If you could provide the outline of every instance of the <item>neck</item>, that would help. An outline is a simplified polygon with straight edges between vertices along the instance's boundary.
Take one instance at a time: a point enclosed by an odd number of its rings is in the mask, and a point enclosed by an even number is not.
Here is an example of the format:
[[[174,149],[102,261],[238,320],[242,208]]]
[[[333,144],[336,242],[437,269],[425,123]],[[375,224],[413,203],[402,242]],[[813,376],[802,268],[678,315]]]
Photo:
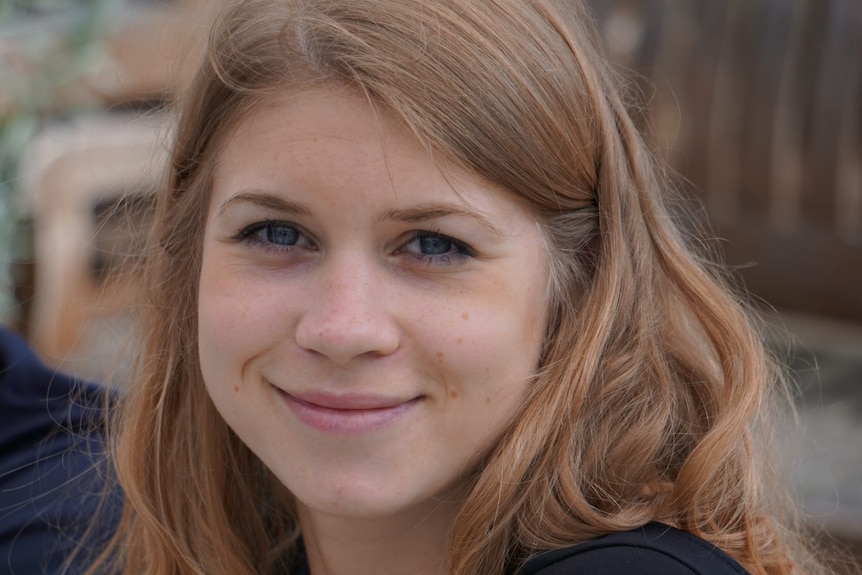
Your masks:
[[[300,506],[299,519],[312,575],[444,575],[448,574],[447,557],[448,534],[458,509],[458,505],[442,502],[433,502],[422,509],[414,509],[395,516],[367,519],[346,518],[325,514]]]

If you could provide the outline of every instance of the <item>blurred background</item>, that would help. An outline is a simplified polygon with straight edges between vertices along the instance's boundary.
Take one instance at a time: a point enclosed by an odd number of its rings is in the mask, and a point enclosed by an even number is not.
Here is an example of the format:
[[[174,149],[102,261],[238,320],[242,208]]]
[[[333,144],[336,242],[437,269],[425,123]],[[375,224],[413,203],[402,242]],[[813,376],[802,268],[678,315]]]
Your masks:
[[[636,118],[651,134],[655,149],[681,177],[681,190],[702,205],[725,257],[772,327],[769,342],[790,367],[798,390],[799,433],[789,423],[782,444],[792,485],[803,501],[814,531],[845,542],[860,557],[862,546],[862,0],[590,0],[611,54],[623,73]],[[128,373],[128,346],[135,344],[131,315],[137,260],[170,140],[172,99],[180,93],[200,58],[210,19],[220,0],[0,0],[0,321],[24,334],[48,363],[84,377],[122,384]]]

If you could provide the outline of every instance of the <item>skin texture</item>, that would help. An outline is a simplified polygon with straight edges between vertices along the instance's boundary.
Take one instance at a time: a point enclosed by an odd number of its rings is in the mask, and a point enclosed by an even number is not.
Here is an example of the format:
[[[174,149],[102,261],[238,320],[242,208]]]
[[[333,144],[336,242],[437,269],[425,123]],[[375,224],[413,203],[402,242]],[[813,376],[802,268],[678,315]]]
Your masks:
[[[471,174],[444,165],[402,128],[352,92],[321,88],[292,95],[260,109],[240,124],[217,165],[205,233],[199,304],[200,365],[209,394],[224,419],[295,497],[313,573],[444,572],[446,536],[456,513],[464,477],[519,409],[537,365],[543,337],[548,284],[548,260],[541,232],[533,217],[509,195]]]

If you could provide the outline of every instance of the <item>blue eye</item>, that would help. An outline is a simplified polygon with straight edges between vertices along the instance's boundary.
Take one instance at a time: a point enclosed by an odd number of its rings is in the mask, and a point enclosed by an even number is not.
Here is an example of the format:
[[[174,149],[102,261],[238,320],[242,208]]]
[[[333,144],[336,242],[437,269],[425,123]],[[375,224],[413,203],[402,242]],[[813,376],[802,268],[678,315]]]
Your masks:
[[[462,242],[436,232],[417,232],[409,238],[401,250],[421,263],[429,265],[453,265],[475,255],[472,249]]]
[[[297,227],[289,223],[273,221],[263,221],[254,223],[246,227],[234,238],[239,241],[258,245],[262,248],[274,250],[282,250],[300,247],[313,247],[312,241]]]
[[[448,253],[452,248],[452,241],[448,238],[441,236],[424,236],[417,238],[419,251],[424,255],[440,255]]]
[[[292,226],[276,225],[269,225],[257,231],[256,236],[262,241],[273,244],[285,246],[295,245],[300,237],[298,230]]]

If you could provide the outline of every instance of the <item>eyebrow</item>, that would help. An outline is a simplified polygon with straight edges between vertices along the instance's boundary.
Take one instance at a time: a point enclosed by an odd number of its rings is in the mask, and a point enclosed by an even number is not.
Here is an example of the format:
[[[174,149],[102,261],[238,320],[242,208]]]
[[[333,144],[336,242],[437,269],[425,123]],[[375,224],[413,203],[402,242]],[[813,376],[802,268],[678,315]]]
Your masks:
[[[268,209],[288,214],[299,216],[310,216],[311,212],[308,208],[299,203],[291,201],[269,193],[257,190],[246,190],[233,195],[220,205],[216,217],[223,215],[226,210],[232,205],[239,202],[247,202]]]
[[[504,235],[502,231],[497,228],[485,217],[477,211],[459,206],[445,203],[431,203],[409,208],[388,210],[383,213],[380,219],[384,221],[392,221],[408,223],[421,223],[450,216],[459,216],[472,218],[496,235]]]
[[[387,210],[380,216],[379,221],[390,221],[406,223],[421,223],[450,216],[468,217],[473,219],[496,235],[504,236],[503,232],[495,226],[485,217],[477,211],[451,204],[443,203],[430,203],[408,208]],[[299,203],[259,190],[245,190],[231,196],[220,205],[216,217],[223,215],[226,210],[235,203],[246,202],[268,209],[296,216],[312,216],[311,210]]]

